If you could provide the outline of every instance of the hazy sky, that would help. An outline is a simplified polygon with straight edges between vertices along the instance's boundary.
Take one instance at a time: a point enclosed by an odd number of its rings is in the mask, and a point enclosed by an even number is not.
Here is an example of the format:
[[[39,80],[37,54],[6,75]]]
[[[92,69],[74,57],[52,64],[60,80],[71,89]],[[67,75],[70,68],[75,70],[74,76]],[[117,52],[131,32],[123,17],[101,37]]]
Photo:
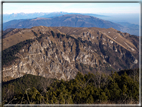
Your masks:
[[[19,13],[22,12],[26,13],[43,12],[59,12],[61,11],[66,12],[83,13],[140,13],[140,3],[3,3],[3,14]]]

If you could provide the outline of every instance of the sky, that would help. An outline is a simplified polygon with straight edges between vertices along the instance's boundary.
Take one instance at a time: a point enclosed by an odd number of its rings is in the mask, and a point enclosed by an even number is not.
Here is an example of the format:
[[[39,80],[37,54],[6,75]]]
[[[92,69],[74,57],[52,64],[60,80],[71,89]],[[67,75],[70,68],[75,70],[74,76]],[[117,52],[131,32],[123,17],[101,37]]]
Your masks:
[[[3,14],[22,13],[20,12],[27,13],[43,12],[47,13],[54,12],[61,12],[78,13],[85,13],[108,14],[108,13],[111,14],[118,13],[116,14],[122,13],[126,13],[124,14],[131,13],[140,13],[140,3],[3,3]]]

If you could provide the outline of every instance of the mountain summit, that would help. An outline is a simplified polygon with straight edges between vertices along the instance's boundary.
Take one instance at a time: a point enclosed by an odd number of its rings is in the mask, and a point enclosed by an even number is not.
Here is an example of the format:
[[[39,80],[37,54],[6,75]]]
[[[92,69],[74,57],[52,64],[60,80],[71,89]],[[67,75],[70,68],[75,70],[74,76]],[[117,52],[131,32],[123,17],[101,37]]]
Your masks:
[[[137,36],[133,36],[127,33],[123,33],[113,28],[106,29],[104,28],[94,28],[96,27],[88,28],[84,27],[80,28],[66,27],[51,27],[40,26],[36,27],[33,27],[29,29],[10,29],[5,31],[3,37],[4,35],[3,42],[3,54],[2,58],[3,64],[3,81],[7,81],[13,79],[18,78],[26,74],[30,74],[42,76],[48,78],[54,78],[67,80],[75,78],[76,75],[79,71],[85,74],[89,72],[95,73],[97,71],[109,73],[112,71],[117,71],[123,69],[133,68],[137,68],[138,66],[139,47],[138,43],[139,39]],[[73,20],[79,19],[80,16],[76,16],[69,18],[71,16],[60,16],[63,17],[68,17],[68,20],[62,20],[64,21]],[[89,17],[83,17],[86,19]]]

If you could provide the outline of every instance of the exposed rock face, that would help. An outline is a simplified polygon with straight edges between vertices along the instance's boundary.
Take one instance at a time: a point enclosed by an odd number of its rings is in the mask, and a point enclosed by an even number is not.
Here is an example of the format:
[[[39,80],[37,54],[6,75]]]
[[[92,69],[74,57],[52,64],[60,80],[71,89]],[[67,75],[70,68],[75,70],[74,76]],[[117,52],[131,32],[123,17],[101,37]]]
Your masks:
[[[110,32],[107,35],[105,31],[106,30],[102,31],[96,28],[90,28],[92,29],[84,28],[75,29],[73,28],[61,28],[63,27],[55,28],[49,28],[41,26],[40,27],[36,27],[26,30],[20,30],[14,34],[10,36],[8,36],[9,32],[7,35],[7,38],[3,38],[9,40],[8,37],[13,37],[15,34],[17,38],[17,33],[22,32],[32,34],[32,42],[22,46],[18,52],[13,55],[18,58],[14,59],[11,64],[4,63],[3,68],[3,81],[7,81],[13,79],[23,76],[25,74],[30,74],[42,76],[48,78],[54,78],[67,80],[72,79],[76,76],[77,72],[80,71],[84,73],[91,72],[101,71],[106,72],[134,67],[138,67],[138,46],[129,41],[125,40],[126,39],[117,33],[114,38],[109,34],[116,31],[116,30],[109,29]],[[63,29],[67,29],[64,32]],[[74,32],[70,30],[76,31]],[[118,39],[122,39],[121,41]],[[25,35],[20,34],[23,36]],[[33,34],[34,31],[34,36]]]

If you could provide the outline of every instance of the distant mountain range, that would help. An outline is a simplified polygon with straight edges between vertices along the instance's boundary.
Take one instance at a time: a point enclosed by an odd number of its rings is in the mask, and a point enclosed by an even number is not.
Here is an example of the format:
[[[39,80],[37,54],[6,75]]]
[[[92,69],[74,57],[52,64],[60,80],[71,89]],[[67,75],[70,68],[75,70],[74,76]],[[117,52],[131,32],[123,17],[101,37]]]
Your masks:
[[[108,16],[98,14],[84,13],[85,14],[81,13],[74,13],[60,12],[52,12],[54,13],[50,13],[46,15],[40,17],[45,18],[51,18],[64,15],[74,15],[72,14],[81,15],[85,15],[97,17],[106,17]]]
[[[49,13],[13,13],[11,14],[3,14],[3,21],[4,23],[10,21],[10,20],[23,19],[30,19],[42,16],[47,14]]]
[[[67,14],[82,14],[80,13],[74,13],[62,12],[58,12],[44,13],[40,12],[42,13],[19,13],[13,14],[15,13],[11,14],[3,14],[3,21],[4,23],[12,20],[23,19],[30,19],[39,17],[44,18],[51,18],[64,15]],[[106,17],[108,16],[96,14],[90,14],[92,13],[88,14],[87,13],[82,15],[87,15],[97,17]]]
[[[134,29],[139,29],[139,25],[133,24],[131,24],[127,22],[116,22],[119,24],[123,26],[128,27]]]
[[[104,20],[97,18],[93,16],[77,14],[70,14],[60,15],[65,13],[59,13],[61,14],[57,14],[56,13],[57,17],[53,17],[54,16],[56,15],[52,14],[49,15],[52,16],[52,18],[40,18],[28,19],[12,20],[3,24],[3,30],[5,30],[9,28],[30,28],[36,26],[40,26],[55,27],[65,26],[68,27],[92,27],[105,28],[109,28],[111,27],[118,30],[123,32],[127,32],[133,35],[139,35],[139,31],[138,27],[133,27],[126,25],[128,26],[121,26],[123,25],[121,22],[121,25],[119,24]],[[48,16],[43,16],[46,17]]]

